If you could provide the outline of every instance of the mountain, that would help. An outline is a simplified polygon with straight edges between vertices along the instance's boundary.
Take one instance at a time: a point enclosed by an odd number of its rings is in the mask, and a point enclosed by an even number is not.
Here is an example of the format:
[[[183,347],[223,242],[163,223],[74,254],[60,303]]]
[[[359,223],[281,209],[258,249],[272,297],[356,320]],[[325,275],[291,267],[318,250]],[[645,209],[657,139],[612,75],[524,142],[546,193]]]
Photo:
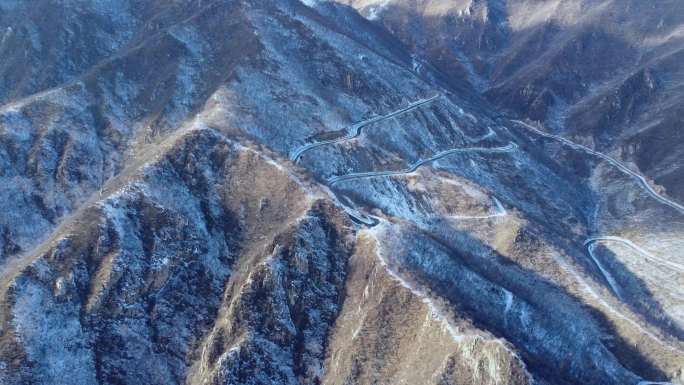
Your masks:
[[[542,123],[551,130],[615,155],[625,162],[631,163],[680,201],[684,200],[684,170],[680,148],[684,75],[679,64],[684,59],[684,4],[679,1],[661,1],[656,4],[637,1],[561,0],[546,1],[524,0],[413,1],[403,0],[350,0],[348,2],[394,33],[418,56],[424,58],[455,78],[466,79],[471,86],[500,108]]]
[[[684,212],[677,130],[679,3],[672,1],[657,7],[638,2],[584,1],[358,1],[346,2],[282,0],[69,1],[0,1],[0,97],[0,384],[647,384],[684,382],[684,235]]]

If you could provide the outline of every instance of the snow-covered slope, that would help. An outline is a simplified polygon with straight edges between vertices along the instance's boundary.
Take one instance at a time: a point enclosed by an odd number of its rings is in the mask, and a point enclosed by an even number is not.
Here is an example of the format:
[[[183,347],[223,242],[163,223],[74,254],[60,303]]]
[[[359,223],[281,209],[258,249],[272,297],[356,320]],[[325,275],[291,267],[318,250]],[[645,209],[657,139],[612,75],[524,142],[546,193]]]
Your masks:
[[[624,238],[673,267],[682,264],[682,213],[656,197],[677,200],[617,166],[579,147],[539,133],[505,115],[464,78],[429,55],[419,55],[403,37],[379,24],[396,3],[379,3],[373,23],[352,8],[335,2],[300,2],[295,0],[64,2],[41,0],[31,6],[18,2],[0,3],[1,52],[12,58],[0,66],[0,305],[0,383],[203,384],[635,384],[641,381],[676,381],[684,366],[684,310],[676,288],[682,277],[668,266],[639,263],[640,256],[598,239]],[[478,14],[469,2],[453,3],[465,15]],[[436,2],[432,13],[450,12],[449,2]],[[47,21],[43,15],[57,9],[62,17]],[[504,9],[492,1],[489,16]],[[479,73],[473,60],[464,73]]]

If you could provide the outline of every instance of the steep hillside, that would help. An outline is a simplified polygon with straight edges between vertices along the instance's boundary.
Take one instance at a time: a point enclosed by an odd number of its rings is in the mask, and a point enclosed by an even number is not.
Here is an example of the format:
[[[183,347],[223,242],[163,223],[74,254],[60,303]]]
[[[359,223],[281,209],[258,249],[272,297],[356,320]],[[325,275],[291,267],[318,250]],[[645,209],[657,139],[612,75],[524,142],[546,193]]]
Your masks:
[[[642,1],[574,0],[537,1],[523,0],[406,1],[402,0],[347,0],[371,19],[385,26],[409,46],[415,54],[428,60],[438,68],[456,78],[467,79],[473,88],[497,105],[535,121],[543,122],[548,128],[592,145],[597,149],[613,153],[650,176],[672,196],[684,201],[683,171],[681,145],[682,105],[684,77],[680,63],[684,50],[684,4],[679,1],[663,1],[648,3]]]
[[[684,372],[684,205],[643,171],[610,150],[623,141],[622,131],[591,142],[580,131],[551,125],[553,131],[513,117],[506,95],[522,78],[493,78],[513,42],[506,11],[528,3],[412,2],[353,3],[365,13],[335,2],[284,0],[209,0],[90,2],[40,0],[34,3],[0,3],[0,52],[9,58],[0,67],[0,384],[25,384],[648,384],[654,381],[681,383]],[[426,15],[448,23],[453,12],[471,25],[462,32],[482,36],[482,44],[449,57],[436,54],[452,30],[428,37]],[[622,92],[636,105],[641,97],[630,89],[650,88],[652,72],[632,78]],[[565,62],[597,77],[601,70],[582,66],[579,61]],[[572,18],[570,1],[554,11]],[[531,119],[527,105],[517,111]]]

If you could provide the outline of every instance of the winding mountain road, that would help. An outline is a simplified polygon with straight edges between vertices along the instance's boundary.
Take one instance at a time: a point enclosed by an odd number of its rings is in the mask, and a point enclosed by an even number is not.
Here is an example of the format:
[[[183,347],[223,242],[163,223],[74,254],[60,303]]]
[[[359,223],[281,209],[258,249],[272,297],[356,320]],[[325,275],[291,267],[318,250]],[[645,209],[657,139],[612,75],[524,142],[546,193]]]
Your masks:
[[[617,168],[624,173],[634,178],[641,185],[644,190],[656,200],[663,204],[671,207],[684,214],[684,206],[662,195],[653,189],[644,176],[630,169],[626,165],[612,157],[594,150],[585,146],[571,141],[563,137],[544,132],[533,126],[521,120],[511,120],[515,123],[517,123],[535,133],[544,137],[556,140],[574,149],[582,151],[600,158],[606,161]]]
[[[461,148],[453,149],[441,152],[429,158],[418,161],[414,163],[406,169],[393,171],[379,171],[355,173],[332,177],[327,181],[331,185],[345,181],[356,179],[376,177],[381,177],[410,174],[414,172],[420,167],[424,165],[438,160],[450,155],[458,153],[473,152],[501,153],[514,151],[518,146],[514,143],[509,143],[508,145],[501,147],[491,147],[493,148],[479,147]]]
[[[348,128],[348,134],[342,137],[334,139],[311,143],[300,147],[291,153],[290,160],[294,162],[298,161],[304,153],[317,147],[347,141],[358,137],[361,133],[363,128],[371,124],[386,120],[403,114],[411,111],[421,106],[431,102],[441,97],[441,94],[435,94],[433,96],[410,103],[409,105],[384,115],[380,115],[354,124]]]
[[[622,294],[618,284],[610,272],[606,270],[600,261],[596,257],[594,254],[594,250],[595,244],[590,242],[589,244],[585,244],[587,248],[588,253],[590,257],[598,268],[603,276],[610,286],[614,294],[621,300],[623,300]]]
[[[490,126],[487,127],[487,132],[479,137],[475,138],[467,138],[472,142],[479,142],[493,137],[496,136],[496,132]]]
[[[627,239],[615,236],[594,236],[596,237],[591,237],[584,241],[584,245],[588,247],[597,242],[615,242],[623,244],[631,248],[653,262],[666,266],[680,273],[684,273],[684,265],[679,264],[657,256],[644,249]]]
[[[346,206],[342,207],[346,213],[352,220],[354,222],[358,224],[367,226],[368,227],[373,227],[379,224],[380,220],[376,217],[362,214],[356,210],[350,208]]]

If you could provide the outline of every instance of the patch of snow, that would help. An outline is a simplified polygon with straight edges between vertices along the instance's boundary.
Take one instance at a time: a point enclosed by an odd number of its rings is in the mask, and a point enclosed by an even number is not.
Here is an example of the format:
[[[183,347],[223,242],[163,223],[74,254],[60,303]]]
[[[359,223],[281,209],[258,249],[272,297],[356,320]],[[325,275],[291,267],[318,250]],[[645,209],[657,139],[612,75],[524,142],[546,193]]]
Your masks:
[[[320,3],[324,1],[325,0],[300,0],[303,4],[309,7],[314,7]]]
[[[590,257],[598,268],[603,276],[609,284],[612,290],[621,301],[623,298],[619,286],[612,275],[606,270],[602,264],[596,257],[594,253],[595,244],[589,244],[587,247],[588,253]]]
[[[380,2],[371,6],[369,6],[365,12],[366,16],[367,19],[372,21],[374,20],[378,20],[381,14],[390,2],[392,0],[381,0]]]
[[[8,38],[10,37],[13,31],[12,27],[7,27],[4,34],[3,34],[1,39],[0,40],[0,49],[1,49],[7,39]]]
[[[13,325],[17,333],[17,337],[23,344],[29,357],[34,363],[34,372],[43,382],[57,385],[84,384],[92,384],[97,383],[95,375],[94,352],[88,347],[92,344],[91,337],[83,330],[80,320],[79,309],[70,302],[55,302],[50,292],[38,284],[29,281],[17,288],[17,296],[13,316]]]
[[[505,300],[504,316],[506,316],[511,309],[513,304],[514,297],[512,293],[504,288]]]

